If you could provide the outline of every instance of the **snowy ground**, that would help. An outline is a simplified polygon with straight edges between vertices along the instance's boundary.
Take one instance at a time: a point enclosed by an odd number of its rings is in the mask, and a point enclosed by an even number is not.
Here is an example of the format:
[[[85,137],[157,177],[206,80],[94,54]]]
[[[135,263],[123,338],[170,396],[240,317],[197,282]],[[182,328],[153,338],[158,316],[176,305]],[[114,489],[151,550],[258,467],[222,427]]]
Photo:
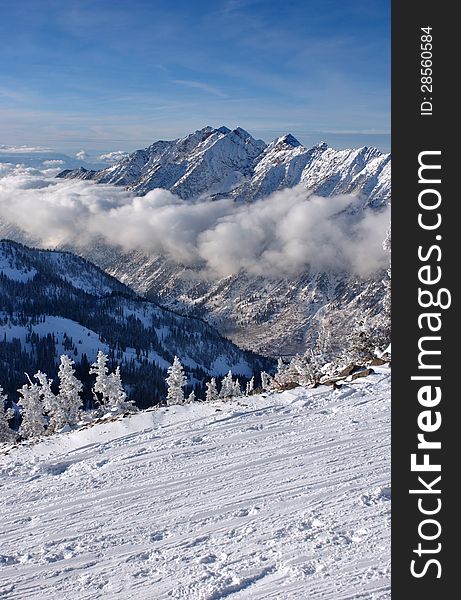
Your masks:
[[[15,599],[134,599],[238,600],[255,599],[301,600],[366,598],[383,600],[390,597],[390,373],[384,366],[374,375],[345,385],[340,391],[322,387],[315,390],[301,389],[219,403],[174,407],[141,413],[130,418],[48,438],[35,446],[24,446],[0,456],[1,491],[0,550],[0,597]]]

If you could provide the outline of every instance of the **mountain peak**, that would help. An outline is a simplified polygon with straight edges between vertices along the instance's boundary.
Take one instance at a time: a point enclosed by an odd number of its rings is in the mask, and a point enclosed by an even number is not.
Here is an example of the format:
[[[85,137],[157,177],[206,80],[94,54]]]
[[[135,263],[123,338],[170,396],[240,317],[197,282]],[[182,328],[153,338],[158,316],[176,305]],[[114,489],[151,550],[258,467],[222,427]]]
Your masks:
[[[289,146],[296,147],[301,146],[301,143],[291,134],[289,133],[279,138],[278,142],[279,141]]]
[[[325,141],[321,141],[316,144],[315,144],[314,148],[318,148],[324,150],[328,149],[329,146],[328,145]]]
[[[252,137],[247,131],[240,127],[238,127],[234,129],[233,132],[234,133],[243,139],[251,138]]]

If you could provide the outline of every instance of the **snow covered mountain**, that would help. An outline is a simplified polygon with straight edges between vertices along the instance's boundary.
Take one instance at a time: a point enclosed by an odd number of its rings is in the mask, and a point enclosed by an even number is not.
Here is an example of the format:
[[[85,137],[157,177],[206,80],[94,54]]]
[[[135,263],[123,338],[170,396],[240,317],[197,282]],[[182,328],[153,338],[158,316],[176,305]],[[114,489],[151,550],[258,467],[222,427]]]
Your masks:
[[[304,352],[306,348],[315,346],[322,330],[327,331],[332,351],[342,351],[344,338],[366,321],[371,328],[382,322],[383,302],[386,291],[386,273],[380,273],[375,277],[364,279],[353,275],[308,271],[296,277],[276,278],[251,276],[243,272],[230,276],[213,280],[201,277],[198,272],[196,278],[172,261],[162,256],[151,256],[138,252],[124,253],[102,244],[78,251],[89,254],[101,268],[143,295],[175,311],[204,319],[239,346],[275,358]]]
[[[375,373],[334,390],[323,387],[307,390],[302,388],[227,401],[161,408],[64,434],[49,436],[38,444],[19,446],[0,456],[2,536],[0,555],[0,596],[13,600],[99,598],[153,600],[269,599],[300,600],[390,599],[390,368],[377,366]]]
[[[0,241],[0,361],[2,376],[0,383],[12,396],[24,381],[24,370],[33,375],[38,368],[55,378],[57,360],[62,353],[67,353],[75,360],[82,378],[87,385],[86,398],[91,397],[87,372],[88,362],[94,362],[98,348],[109,354],[112,364],[120,364],[124,381],[133,399],[148,406],[164,398],[166,369],[172,364],[175,354],[181,359],[189,379],[189,386],[200,393],[205,378],[224,375],[229,369],[244,378],[270,366],[270,362],[250,352],[243,351],[219,334],[213,327],[201,320],[182,316],[161,307],[138,296],[129,288],[84,259],[70,253],[32,249],[11,241]]]
[[[390,155],[368,147],[352,150],[335,150],[322,143],[308,149],[303,146],[290,134],[281,137],[267,145],[261,140],[256,140],[246,131],[239,127],[231,131],[228,127],[213,128],[208,126],[183,138],[170,141],[158,141],[145,149],[137,151],[106,169],[95,171],[83,168],[61,172],[57,177],[86,179],[123,186],[141,195],[155,188],[166,188],[184,199],[196,198],[201,195],[216,197],[228,196],[241,201],[250,201],[267,196],[275,191],[301,184],[322,196],[353,192],[362,194],[366,202],[376,207],[390,201]]]
[[[184,268],[165,257],[141,252],[122,252],[99,243],[76,251],[92,258],[101,267],[135,289],[173,309],[205,318],[241,346],[273,355],[296,353],[315,343],[322,328],[331,330],[330,337],[341,345],[340,338],[365,320],[372,325],[379,320],[385,291],[385,271],[366,278],[347,273],[320,272],[309,268],[297,277],[276,278],[250,276],[244,272],[227,277],[213,279],[184,275]],[[391,156],[367,147],[351,150],[335,150],[322,143],[307,150],[290,133],[267,145],[240,128],[235,129],[207,127],[179,140],[157,142],[144,150],[140,150],[114,165],[101,171],[64,171],[59,177],[89,179],[99,182],[124,186],[141,195],[157,187],[165,187],[186,200],[200,196],[231,197],[237,201],[248,202],[264,198],[278,190],[300,185],[325,198],[345,193],[358,194],[361,199],[355,210],[366,208],[379,211],[391,201]]]

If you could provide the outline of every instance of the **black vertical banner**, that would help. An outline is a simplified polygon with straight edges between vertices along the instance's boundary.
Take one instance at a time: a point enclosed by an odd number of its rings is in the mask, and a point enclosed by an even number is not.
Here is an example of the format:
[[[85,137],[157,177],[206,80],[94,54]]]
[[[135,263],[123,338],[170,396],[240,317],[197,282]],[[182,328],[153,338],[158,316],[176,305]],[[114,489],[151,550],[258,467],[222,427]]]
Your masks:
[[[459,509],[455,487],[459,469],[461,434],[459,422],[461,367],[459,297],[460,260],[458,222],[461,193],[455,186],[455,144],[459,147],[459,120],[454,107],[458,89],[457,42],[460,36],[454,13],[455,3],[421,0],[416,3],[396,1],[392,3],[392,347],[393,353],[392,442],[393,519],[392,540],[392,599],[446,599],[456,595],[459,526],[454,508]]]

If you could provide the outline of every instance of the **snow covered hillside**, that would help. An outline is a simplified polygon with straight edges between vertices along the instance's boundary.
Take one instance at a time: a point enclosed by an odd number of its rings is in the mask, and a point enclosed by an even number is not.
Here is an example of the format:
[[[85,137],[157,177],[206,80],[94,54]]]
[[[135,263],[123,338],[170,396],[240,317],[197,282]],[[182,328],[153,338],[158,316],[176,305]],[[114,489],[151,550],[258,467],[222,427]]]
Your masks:
[[[345,384],[339,390],[323,387],[309,390],[300,388],[230,401],[163,408],[66,434],[55,435],[35,445],[14,448],[0,458],[2,486],[1,505],[0,596],[10,599],[164,599],[185,600],[256,599],[301,600],[390,599],[390,370],[383,365],[370,376]]]
[[[12,399],[24,380],[24,371],[33,375],[39,368],[55,380],[59,356],[64,353],[70,353],[81,371],[88,371],[88,362],[94,362],[98,349],[109,355],[113,367],[120,365],[124,381],[131,398],[144,408],[153,405],[165,397],[165,375],[176,354],[180,358],[186,370],[189,387],[201,394],[205,378],[212,376],[224,376],[230,368],[237,375],[248,378],[271,365],[271,361],[242,350],[223,337],[212,327],[201,320],[185,317],[165,309],[136,295],[133,291],[89,262],[70,253],[34,249],[4,239],[0,244],[0,362],[1,372],[0,383]],[[84,399],[90,400],[89,382],[84,382]]]

